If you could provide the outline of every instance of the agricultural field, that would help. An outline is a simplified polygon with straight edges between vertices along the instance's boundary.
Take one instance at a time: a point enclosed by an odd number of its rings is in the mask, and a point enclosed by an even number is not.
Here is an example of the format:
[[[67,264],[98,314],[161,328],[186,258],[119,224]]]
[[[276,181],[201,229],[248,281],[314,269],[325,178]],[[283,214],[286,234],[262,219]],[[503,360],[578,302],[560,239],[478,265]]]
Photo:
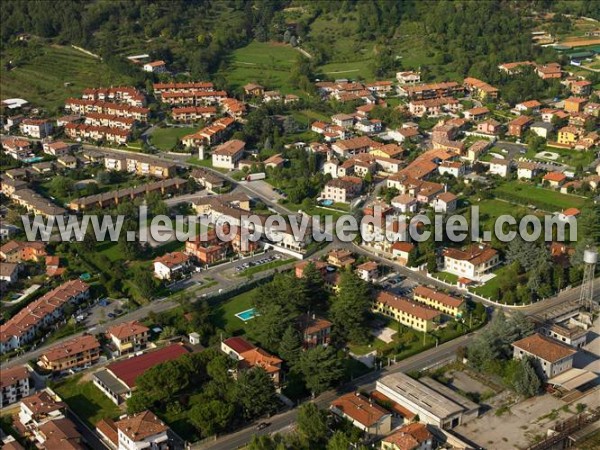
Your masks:
[[[7,71],[7,61],[12,59],[12,54],[2,54],[2,64],[0,64],[0,88],[2,99],[15,97],[22,98],[28,101],[34,106],[42,107],[50,111],[54,111],[63,105],[66,98],[73,96],[79,97],[83,88],[129,84],[133,82],[128,76],[113,72],[108,66],[97,59],[72,48],[63,46],[39,44],[39,45],[30,44],[27,53],[23,52],[25,62]]]
[[[293,92],[297,93],[289,82],[291,68],[300,52],[288,45],[277,43],[268,43],[253,41],[248,45],[233,52],[230,58],[230,68],[223,74],[233,89],[240,89],[249,82],[255,82],[263,85],[267,89],[278,89],[284,94]]]
[[[150,140],[153,145],[159,149],[164,151],[168,151],[173,149],[181,138],[189,134],[196,132],[198,128],[190,127],[170,127],[166,128],[157,128],[152,132]]]
[[[494,192],[500,197],[504,195],[509,196],[523,205],[527,205],[531,204],[537,206],[538,208],[552,212],[574,207],[580,208],[585,204],[586,199],[575,195],[565,194],[549,189],[537,187],[532,185],[518,182],[511,182],[500,185]],[[549,210],[550,206],[554,210]]]

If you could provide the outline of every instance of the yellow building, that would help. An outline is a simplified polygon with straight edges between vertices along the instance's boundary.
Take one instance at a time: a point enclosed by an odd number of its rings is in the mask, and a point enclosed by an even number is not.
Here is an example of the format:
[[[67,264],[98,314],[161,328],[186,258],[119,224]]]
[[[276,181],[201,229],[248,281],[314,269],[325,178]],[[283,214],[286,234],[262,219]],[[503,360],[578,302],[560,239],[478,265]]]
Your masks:
[[[570,98],[564,100],[564,110],[567,112],[581,112],[587,102],[587,99],[579,97],[570,97]]]
[[[440,292],[423,286],[418,286],[414,291],[414,300],[427,305],[445,314],[455,317],[461,317],[464,309],[465,302],[461,299]]]
[[[578,129],[572,126],[567,126],[562,128],[558,132],[558,137],[557,141],[559,144],[572,145],[576,143],[578,139],[579,131]]]
[[[383,291],[378,294],[373,303],[372,311],[380,313],[389,317],[408,327],[418,331],[428,332],[434,330],[437,326],[442,312],[440,312],[406,298],[398,297],[388,292]]]

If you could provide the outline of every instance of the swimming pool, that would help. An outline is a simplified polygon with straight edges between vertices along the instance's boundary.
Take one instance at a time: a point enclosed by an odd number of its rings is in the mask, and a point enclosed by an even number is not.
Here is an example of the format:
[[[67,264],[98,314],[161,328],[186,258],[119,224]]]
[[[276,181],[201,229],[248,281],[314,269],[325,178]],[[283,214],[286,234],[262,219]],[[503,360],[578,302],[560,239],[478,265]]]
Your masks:
[[[240,312],[234,315],[237,317],[241,320],[245,322],[246,322],[254,318],[257,314],[255,310],[255,308],[250,308],[250,309]]]
[[[321,203],[323,206],[330,206],[334,204],[333,200],[329,199],[325,200],[322,200]]]
[[[45,158],[44,157],[38,156],[34,157],[31,157],[23,159],[23,162],[28,163],[33,163],[41,161]]]

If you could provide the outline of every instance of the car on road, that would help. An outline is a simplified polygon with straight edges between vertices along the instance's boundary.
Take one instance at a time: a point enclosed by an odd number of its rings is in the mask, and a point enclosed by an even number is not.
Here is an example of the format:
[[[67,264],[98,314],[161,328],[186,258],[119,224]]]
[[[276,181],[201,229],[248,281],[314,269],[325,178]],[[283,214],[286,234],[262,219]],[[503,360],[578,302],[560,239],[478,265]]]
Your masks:
[[[258,430],[262,430],[270,426],[270,423],[264,422],[262,422],[258,424],[256,428]]]
[[[116,318],[116,315],[113,313],[108,313],[107,316],[108,318],[112,319]]]

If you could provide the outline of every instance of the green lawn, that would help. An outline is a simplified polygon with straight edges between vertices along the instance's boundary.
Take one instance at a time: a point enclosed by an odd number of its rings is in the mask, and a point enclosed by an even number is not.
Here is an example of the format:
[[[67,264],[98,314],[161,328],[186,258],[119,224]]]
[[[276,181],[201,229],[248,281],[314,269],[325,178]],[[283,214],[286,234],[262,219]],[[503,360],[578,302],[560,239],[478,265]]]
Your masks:
[[[69,47],[40,44],[38,50],[33,49],[37,44],[31,43],[27,52],[32,55],[29,60],[8,72],[5,62],[12,57],[10,53],[2,55],[2,64],[0,64],[0,89],[3,98],[18,97],[23,98],[35,106],[40,106],[52,111],[64,104],[65,99],[72,96],[79,97],[83,88],[94,87],[105,87],[131,84],[132,80],[127,76],[113,71],[99,60]]]
[[[118,246],[118,242],[106,241],[97,245],[96,251],[107,256],[109,260],[114,261],[123,260],[124,257]]]
[[[514,215],[525,214],[531,212],[528,208],[515,205],[503,200],[493,199],[486,199],[478,201],[477,197],[474,196],[469,199],[471,204],[479,207],[480,223],[482,225],[488,229],[492,229],[496,219],[502,215]]]
[[[458,280],[458,276],[455,275],[448,272],[438,272],[433,274],[436,277],[448,283],[452,284],[456,284]]]
[[[295,260],[292,258],[288,259],[283,259],[277,260],[264,264],[252,267],[249,268],[241,272],[238,276],[243,277],[247,277],[252,275],[258,273],[279,267],[288,264]]]
[[[57,393],[79,417],[93,429],[99,420],[105,418],[117,419],[122,413],[118,406],[116,405],[94,385],[92,381],[82,381],[82,375],[78,375],[60,382],[53,388]]]
[[[211,322],[217,327],[222,329],[231,334],[241,334],[245,333],[245,325],[242,320],[235,316],[235,314],[252,308],[252,299],[256,290],[255,288],[234,297],[216,307],[212,313]]]
[[[587,200],[581,197],[562,193],[548,189],[537,187],[533,185],[523,183],[516,181],[502,184],[493,191],[499,195],[506,194],[510,196],[520,203],[527,205],[532,204],[537,206],[541,209],[547,210],[547,206],[552,206],[558,210],[573,207],[581,208]]]
[[[169,127],[167,128],[156,128],[151,135],[151,143],[158,148],[165,151],[172,150],[176,145],[179,139],[189,134],[196,132],[198,128],[190,127]]]
[[[318,71],[325,77],[334,79],[343,78],[355,79],[360,77],[366,80],[370,80],[374,79],[373,70],[372,72],[373,62],[370,58],[365,60],[345,62],[333,62],[318,67]]]
[[[212,159],[210,158],[201,160],[197,157],[191,157],[186,160],[187,163],[203,167],[212,167]]]
[[[560,156],[556,161],[570,166],[575,168],[579,165],[586,167],[594,161],[596,152],[592,151],[578,151],[574,150],[550,147],[547,147],[545,151],[559,154]],[[526,158],[544,162],[548,162],[550,160],[543,158],[536,158],[536,154],[541,152],[536,152],[530,149],[528,149],[525,155]]]
[[[497,291],[500,286],[501,275],[510,268],[507,265],[493,272],[497,275],[482,286],[473,289],[473,292],[484,297],[488,298],[492,298]]]
[[[299,93],[289,84],[290,70],[298,55],[300,55],[299,51],[287,45],[277,43],[252,41],[249,45],[234,51],[230,60],[230,67],[223,74],[234,89],[240,88],[251,81],[263,85],[267,89],[277,89],[284,93]]]

